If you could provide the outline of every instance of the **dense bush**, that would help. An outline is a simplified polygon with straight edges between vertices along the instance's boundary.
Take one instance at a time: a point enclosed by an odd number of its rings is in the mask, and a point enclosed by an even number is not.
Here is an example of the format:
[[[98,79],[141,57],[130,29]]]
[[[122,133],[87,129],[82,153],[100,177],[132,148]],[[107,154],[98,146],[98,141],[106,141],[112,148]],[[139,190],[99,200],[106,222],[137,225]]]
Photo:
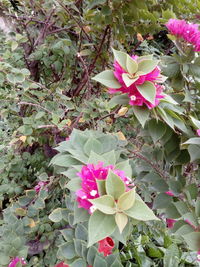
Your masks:
[[[197,24],[188,24],[184,21],[198,24],[200,9],[200,1],[172,0],[166,1],[144,0],[136,1],[110,0],[62,1],[55,0],[17,1],[2,0],[0,4],[1,23],[0,64],[0,157],[0,267],[13,266],[53,266],[92,267],[106,266],[111,267],[130,266],[198,266],[200,253],[200,199],[199,195],[200,131],[200,62],[199,51],[200,35]],[[176,18],[183,20],[170,20]]]

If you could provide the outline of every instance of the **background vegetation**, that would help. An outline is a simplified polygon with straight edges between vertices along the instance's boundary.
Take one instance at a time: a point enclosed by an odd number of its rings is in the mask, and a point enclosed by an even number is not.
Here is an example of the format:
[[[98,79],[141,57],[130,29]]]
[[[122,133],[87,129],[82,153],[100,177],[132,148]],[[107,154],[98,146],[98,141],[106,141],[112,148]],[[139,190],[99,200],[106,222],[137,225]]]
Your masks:
[[[197,253],[200,248],[200,209],[199,186],[200,140],[195,131],[200,128],[200,60],[197,53],[190,51],[183,55],[168,37],[165,23],[171,18],[175,17],[198,23],[200,14],[200,1],[194,0],[169,1],[155,0],[112,0],[79,0],[75,1],[65,0],[10,1],[2,0],[0,4],[0,13],[5,25],[2,24],[0,51],[0,186],[0,266],[7,266],[11,259],[16,256],[26,258],[28,266],[51,267],[63,260],[67,261],[75,267],[93,263],[94,267],[114,264],[112,257],[104,259],[95,249],[90,253],[98,256],[96,263],[87,255],[86,248],[87,225],[83,223],[73,224],[73,204],[67,185],[70,174],[64,175],[49,163],[58,152],[55,148],[76,129],[83,131],[87,129],[105,133],[110,133],[118,139],[119,144],[114,149],[123,149],[122,158],[130,160],[134,182],[137,186],[139,194],[154,212],[161,218],[160,222],[139,223],[127,232],[127,242],[122,240],[115,249],[120,253],[114,266],[175,266],[198,266]],[[113,59],[111,47],[131,54],[144,55],[152,54],[160,61],[163,72],[168,78],[165,84],[165,92],[173,98],[170,103],[162,102],[157,109],[153,109],[145,115],[135,114],[132,108],[120,99],[107,93],[107,89],[91,79],[96,74],[106,69],[112,69]],[[178,220],[173,228],[169,229],[166,223],[167,218]],[[82,150],[80,131],[75,131],[78,137],[74,141]],[[63,209],[55,218],[49,215],[57,208]],[[39,193],[33,188],[42,180],[43,186]],[[99,138],[98,134],[91,131],[83,134]],[[62,163],[53,163],[61,167],[70,167]],[[166,194],[167,190],[173,192],[173,196]],[[81,240],[81,248],[75,243]],[[76,247],[68,246],[74,242]]]

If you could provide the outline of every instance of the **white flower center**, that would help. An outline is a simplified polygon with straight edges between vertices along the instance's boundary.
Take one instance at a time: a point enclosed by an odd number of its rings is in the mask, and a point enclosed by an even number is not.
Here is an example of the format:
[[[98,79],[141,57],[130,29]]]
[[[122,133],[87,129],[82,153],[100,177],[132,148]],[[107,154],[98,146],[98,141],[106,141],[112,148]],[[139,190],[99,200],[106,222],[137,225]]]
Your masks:
[[[129,98],[133,101],[137,100],[136,99],[136,96],[134,95],[133,95]]]
[[[90,193],[91,196],[95,196],[97,193],[97,191],[96,190],[92,190]]]

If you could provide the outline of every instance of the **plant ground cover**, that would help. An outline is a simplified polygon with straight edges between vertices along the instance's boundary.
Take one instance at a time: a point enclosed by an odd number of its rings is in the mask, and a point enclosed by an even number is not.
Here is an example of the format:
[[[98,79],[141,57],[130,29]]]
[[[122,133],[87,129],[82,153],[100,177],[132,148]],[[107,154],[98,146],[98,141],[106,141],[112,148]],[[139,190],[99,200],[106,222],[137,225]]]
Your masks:
[[[1,0],[0,8],[0,156],[0,267],[68,267],[121,267],[155,267],[200,266],[200,56],[200,32],[199,27],[200,1],[196,0],[167,1],[153,0],[128,1],[118,0],[78,0],[74,1],[45,0],[29,1]]]

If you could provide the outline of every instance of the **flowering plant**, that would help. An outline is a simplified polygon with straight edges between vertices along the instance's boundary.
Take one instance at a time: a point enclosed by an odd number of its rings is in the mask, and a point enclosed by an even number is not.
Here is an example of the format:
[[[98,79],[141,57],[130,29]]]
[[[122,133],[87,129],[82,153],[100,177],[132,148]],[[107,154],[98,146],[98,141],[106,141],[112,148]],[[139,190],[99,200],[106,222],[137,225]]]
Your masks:
[[[114,72],[111,70],[106,70],[92,78],[93,79],[109,87],[109,93],[115,93],[119,92],[127,94],[129,98],[129,104],[132,106],[144,106],[150,109],[158,105],[160,101],[164,96],[162,93],[163,89],[163,85],[161,85],[167,78],[161,75],[161,71],[158,65],[159,61],[158,60],[154,60],[152,55],[145,56],[139,57],[135,55],[130,56],[123,52],[113,49],[114,57],[115,57],[114,68],[115,68]]]

